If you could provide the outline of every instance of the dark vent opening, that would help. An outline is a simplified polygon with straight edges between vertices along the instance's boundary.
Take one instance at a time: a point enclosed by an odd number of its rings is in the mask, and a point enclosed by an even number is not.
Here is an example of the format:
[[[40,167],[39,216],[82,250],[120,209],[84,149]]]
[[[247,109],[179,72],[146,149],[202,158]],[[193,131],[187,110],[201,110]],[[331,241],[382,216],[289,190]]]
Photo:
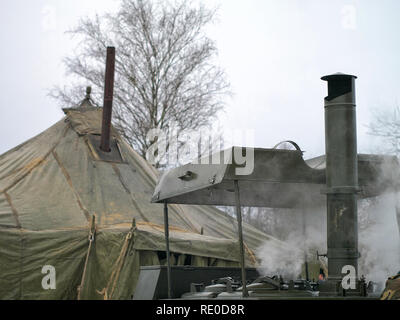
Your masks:
[[[339,77],[335,79],[330,79],[328,82],[328,95],[326,98],[326,100],[330,101],[340,96],[350,92],[352,91],[352,78],[348,77],[344,78]]]

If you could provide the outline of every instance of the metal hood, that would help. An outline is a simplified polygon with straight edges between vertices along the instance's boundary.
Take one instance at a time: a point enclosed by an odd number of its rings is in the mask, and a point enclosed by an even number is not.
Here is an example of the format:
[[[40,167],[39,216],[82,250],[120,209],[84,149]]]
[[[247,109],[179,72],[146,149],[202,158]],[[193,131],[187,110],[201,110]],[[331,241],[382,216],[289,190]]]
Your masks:
[[[197,161],[171,170],[164,173],[156,186],[152,201],[158,203],[166,202],[171,203],[205,205],[222,205],[235,206],[234,179],[240,184],[241,202],[242,206],[287,208],[325,205],[326,196],[320,192],[326,186],[325,167],[325,156],[304,160],[302,150],[289,150],[233,147]],[[360,198],[367,198],[398,189],[400,178],[400,167],[396,156],[358,154],[358,170],[360,193]],[[236,173],[245,166],[235,155],[239,154],[243,151],[254,153],[254,169],[250,175],[241,175]],[[215,159],[220,159],[220,164],[215,164]]]

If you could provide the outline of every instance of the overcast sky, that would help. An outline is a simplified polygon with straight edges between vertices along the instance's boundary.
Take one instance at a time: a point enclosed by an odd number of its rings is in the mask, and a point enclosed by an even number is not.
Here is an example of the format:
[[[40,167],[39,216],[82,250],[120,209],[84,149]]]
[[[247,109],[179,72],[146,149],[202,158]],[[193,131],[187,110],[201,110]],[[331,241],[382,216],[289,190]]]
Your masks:
[[[290,139],[297,142],[309,157],[324,154],[324,128],[323,99],[326,94],[326,83],[320,80],[321,76],[339,71],[356,75],[359,152],[375,152],[377,143],[367,135],[365,125],[369,123],[372,109],[389,109],[398,103],[400,96],[400,62],[399,58],[400,44],[400,1],[394,0],[327,1],[319,0],[218,0],[203,0],[211,5],[220,4],[219,21],[209,29],[209,34],[216,42],[219,52],[219,62],[226,71],[235,95],[227,101],[226,114],[220,119],[226,129],[233,128],[255,131],[255,146],[268,148],[283,140]],[[81,16],[117,9],[118,0],[1,0],[0,5],[0,39],[1,43],[0,58],[0,120],[0,154],[41,132],[62,118],[63,114],[54,101],[48,97],[46,91],[54,85],[68,84],[61,59],[74,50],[76,43],[64,32],[75,25]]]

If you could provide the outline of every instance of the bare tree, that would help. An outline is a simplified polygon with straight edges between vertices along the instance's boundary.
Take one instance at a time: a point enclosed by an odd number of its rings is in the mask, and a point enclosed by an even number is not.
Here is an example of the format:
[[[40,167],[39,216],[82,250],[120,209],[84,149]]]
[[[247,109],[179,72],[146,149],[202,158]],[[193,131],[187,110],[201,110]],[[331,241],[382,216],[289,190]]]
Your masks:
[[[373,118],[372,122],[367,126],[369,130],[368,134],[382,138],[385,145],[383,151],[400,156],[400,109],[398,105],[390,112],[375,112]]]
[[[50,92],[50,96],[58,100],[62,108],[77,105],[82,98],[81,94],[83,85],[90,84],[93,88],[93,99],[101,102],[104,83],[104,66],[106,47],[113,44],[117,49],[116,64],[116,76],[114,108],[114,124],[129,143],[143,156],[154,141],[149,141],[145,138],[150,129],[173,130],[168,127],[174,122],[176,134],[188,130],[199,130],[210,125],[224,105],[224,96],[230,92],[224,71],[215,64],[217,50],[214,42],[205,35],[204,28],[212,22],[216,14],[216,10],[210,10],[201,4],[195,7],[192,3],[182,0],[173,3],[165,1],[122,0],[119,11],[115,14],[81,19],[77,27],[69,32],[81,40],[77,49],[72,55],[64,59],[67,74],[74,78],[73,84],[65,88],[55,87]]]

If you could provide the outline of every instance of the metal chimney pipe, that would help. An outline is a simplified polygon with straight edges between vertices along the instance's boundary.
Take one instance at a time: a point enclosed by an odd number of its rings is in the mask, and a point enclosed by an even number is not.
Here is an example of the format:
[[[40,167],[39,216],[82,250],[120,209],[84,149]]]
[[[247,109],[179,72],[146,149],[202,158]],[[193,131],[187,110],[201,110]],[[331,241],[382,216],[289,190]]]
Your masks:
[[[114,86],[115,64],[115,47],[107,47],[106,70],[105,76],[104,97],[103,111],[102,128],[100,149],[105,152],[110,152],[110,141],[112,112],[113,98]]]
[[[328,82],[328,96],[324,99],[325,105],[325,134],[326,156],[326,183],[327,205],[327,235],[328,279],[334,282],[341,281],[343,277],[342,268],[347,265],[354,266],[357,280],[359,250],[358,249],[357,209],[358,171],[356,121],[355,82],[356,76],[337,73],[332,75],[325,76],[320,79]]]

